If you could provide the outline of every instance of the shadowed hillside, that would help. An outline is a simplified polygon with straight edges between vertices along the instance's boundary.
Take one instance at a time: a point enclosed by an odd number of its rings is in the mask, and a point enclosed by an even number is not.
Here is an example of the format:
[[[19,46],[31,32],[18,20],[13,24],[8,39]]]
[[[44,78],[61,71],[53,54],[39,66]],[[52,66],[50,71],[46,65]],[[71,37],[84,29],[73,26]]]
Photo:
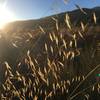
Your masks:
[[[63,13],[51,16],[44,18],[43,18],[36,20],[32,20],[20,21],[14,22],[10,24],[7,25],[5,29],[7,32],[12,32],[13,34],[13,32],[28,31],[32,30],[34,31],[39,29],[39,25],[40,26],[46,30],[50,30],[48,31],[52,30],[52,26],[54,30],[55,23],[53,19],[52,21],[52,17],[53,17],[57,19],[59,23],[59,26],[63,26],[61,25],[65,26],[65,16],[66,12]],[[97,26],[100,25],[100,7],[96,7],[92,9],[83,8],[83,9],[85,13],[85,14],[78,9],[70,12],[67,12],[70,17],[70,19],[73,25],[78,26],[79,26],[81,21],[82,22],[85,24],[89,24],[89,26],[95,25],[93,23],[93,13],[95,13],[97,18],[97,24],[96,24]]]
[[[1,31],[0,48],[0,75],[0,100],[6,99],[11,100],[21,100],[19,99],[30,100],[32,99],[37,100],[80,100],[86,99],[95,100],[99,100],[100,96],[100,79],[99,75],[100,71],[100,29],[99,30],[100,24],[100,17],[99,15],[100,11],[99,7],[91,9],[83,9],[85,13],[79,10],[72,11],[67,13],[69,14],[64,13],[44,18],[38,20],[22,21],[12,23],[8,25],[5,29],[4,35]]]
[[[10,24],[7,25],[5,29],[6,32],[1,32],[1,34],[2,38],[0,39],[1,49],[1,53],[0,57],[1,61],[5,61],[4,60],[8,61],[13,62],[12,60],[16,60],[16,61],[27,52],[27,50],[32,48],[35,47],[33,50],[35,52],[39,51],[38,53],[42,50],[37,48],[39,48],[44,45],[44,42],[49,40],[47,39],[46,41],[45,36],[43,40],[42,37],[44,37],[42,36],[44,32],[48,34],[54,32],[58,34],[60,33],[69,35],[66,37],[70,38],[71,35],[75,33],[82,33],[83,37],[88,37],[92,40],[95,36],[99,38],[98,32],[99,34],[100,30],[100,24],[99,26],[100,17],[99,15],[100,11],[99,7],[95,7],[97,8],[89,9],[85,8],[83,9],[86,14],[85,14],[79,10],[73,10],[75,11],[68,12],[69,18],[70,16],[70,21],[72,29],[73,30],[68,29],[68,28],[65,23],[66,13],[62,13],[62,14],[55,15],[48,17],[36,20],[22,21],[14,22]],[[93,14],[95,11],[96,19],[96,25],[94,22],[93,18]],[[79,40],[84,42],[86,40],[82,40],[82,36],[77,36],[81,39]],[[13,54],[15,59],[14,59],[11,57],[10,56],[12,52]],[[58,31],[56,28],[58,24]],[[80,45],[82,45],[84,44],[81,44],[79,41]],[[11,53],[8,53],[8,51],[10,52],[11,50]],[[35,46],[35,45],[39,45],[40,46]],[[56,22],[55,20],[57,20],[57,24]],[[40,37],[42,40],[38,40],[40,39]],[[38,27],[41,26],[41,28]],[[40,41],[40,43],[37,42]],[[90,43],[92,42],[90,41],[89,41]],[[43,43],[41,42],[44,41]],[[84,31],[83,29],[84,27]],[[3,46],[2,44],[3,42]],[[35,49],[36,47],[36,51]],[[17,56],[16,54],[17,52]],[[37,56],[37,53],[36,54]]]

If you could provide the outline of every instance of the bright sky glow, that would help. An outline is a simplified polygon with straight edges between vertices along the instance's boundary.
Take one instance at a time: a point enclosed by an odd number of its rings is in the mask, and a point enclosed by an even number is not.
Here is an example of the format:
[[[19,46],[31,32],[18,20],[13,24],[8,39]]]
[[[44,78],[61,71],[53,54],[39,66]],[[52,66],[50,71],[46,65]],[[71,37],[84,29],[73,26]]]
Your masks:
[[[36,19],[52,15],[58,13],[64,12],[66,11],[70,11],[76,9],[75,3],[76,4],[83,8],[83,7],[85,8],[89,8],[98,7],[96,6],[100,7],[100,0],[0,0],[0,27],[3,27],[6,23],[17,19],[17,20],[21,20]]]
[[[0,5],[0,29],[1,29],[8,23],[12,21],[16,20],[16,19],[13,13],[6,8],[6,6],[2,5]]]

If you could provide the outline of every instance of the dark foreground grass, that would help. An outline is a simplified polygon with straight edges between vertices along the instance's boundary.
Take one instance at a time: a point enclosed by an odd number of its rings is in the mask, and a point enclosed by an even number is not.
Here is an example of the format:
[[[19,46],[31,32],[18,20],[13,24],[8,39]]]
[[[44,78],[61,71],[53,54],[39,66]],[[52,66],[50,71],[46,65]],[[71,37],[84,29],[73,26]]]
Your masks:
[[[72,36],[68,41],[66,34],[43,34],[44,37],[45,35],[45,41],[41,47],[39,52],[38,51],[39,48],[37,48],[37,54],[41,51],[40,56],[36,58],[32,56],[33,52],[31,48],[31,50],[27,52],[27,56],[20,61],[19,63],[15,69],[14,71],[11,66],[10,67],[6,61],[4,65],[2,65],[2,66],[4,70],[1,75],[2,79],[0,86],[0,94],[1,100],[51,100],[62,100],[60,99],[67,100],[82,100],[86,99],[93,100],[99,100],[100,98],[100,79],[96,75],[99,73],[100,69],[99,59],[99,55],[95,53],[93,57],[91,57],[91,51],[90,47],[94,45],[87,44],[81,45],[80,46],[81,41],[76,47],[75,41],[76,43],[76,39],[72,39],[74,38]],[[39,40],[38,41],[36,47],[37,47]]]
[[[34,46],[31,47],[27,52],[26,56],[22,58],[21,57],[19,62],[17,66],[10,66],[6,61],[5,63],[1,65],[0,88],[0,99],[3,100],[62,100],[99,100],[100,98],[100,77],[98,76],[100,73],[100,42],[99,40],[100,36],[98,33],[92,34],[91,32],[88,36],[85,32],[85,27],[81,21],[81,31],[75,31],[70,22],[69,16],[67,14],[66,17],[65,21],[67,26],[67,30],[62,31],[64,32],[59,31],[59,27],[58,22],[55,18],[52,19],[56,21],[56,31],[57,33],[52,32],[48,34],[41,34],[38,39]],[[96,17],[95,19],[95,24],[96,22]],[[40,30],[44,31],[42,28]]]

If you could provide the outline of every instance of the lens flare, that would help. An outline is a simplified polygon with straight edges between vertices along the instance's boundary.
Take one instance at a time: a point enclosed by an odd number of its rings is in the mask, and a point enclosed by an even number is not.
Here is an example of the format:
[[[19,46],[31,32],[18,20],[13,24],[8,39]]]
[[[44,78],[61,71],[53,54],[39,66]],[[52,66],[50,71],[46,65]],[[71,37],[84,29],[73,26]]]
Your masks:
[[[0,5],[0,29],[4,28],[5,25],[10,22],[14,21],[16,19],[14,15],[11,11],[6,8],[6,6],[4,6]]]

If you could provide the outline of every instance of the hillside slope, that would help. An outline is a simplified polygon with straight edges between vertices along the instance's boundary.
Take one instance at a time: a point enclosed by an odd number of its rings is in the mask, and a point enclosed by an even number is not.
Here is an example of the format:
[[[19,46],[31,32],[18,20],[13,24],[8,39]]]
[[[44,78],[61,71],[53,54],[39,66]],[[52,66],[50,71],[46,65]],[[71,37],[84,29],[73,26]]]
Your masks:
[[[91,9],[83,8],[84,12],[86,12],[86,14],[85,14],[78,9],[71,11],[72,12],[66,12],[59,14],[47,17],[35,20],[18,21],[11,23],[9,23],[5,28],[5,30],[8,32],[16,32],[25,31],[34,30],[38,30],[39,26],[40,26],[45,29],[45,27],[48,31],[49,30],[53,28],[50,28],[55,26],[55,23],[53,19],[51,18],[53,17],[57,19],[59,23],[59,27],[60,26],[64,25],[65,21],[65,17],[66,13],[68,13],[68,14],[70,17],[70,19],[73,25],[77,26],[77,25],[79,26],[81,21],[82,22],[85,24],[87,24],[87,23],[92,26],[93,24],[94,26],[93,21],[93,15],[94,11],[97,19],[97,24],[95,25],[100,25],[100,7],[96,7]]]
[[[76,10],[71,12],[68,12],[71,19],[71,22],[67,19],[67,24],[65,24],[65,13],[57,15],[51,16],[56,18],[57,23],[50,17],[45,18],[37,20],[26,21],[20,22],[15,22],[7,26],[5,30],[5,34],[2,33],[0,37],[0,100],[6,99],[9,100],[21,100],[19,99],[30,100],[34,99],[37,100],[62,100],[60,99],[67,100],[82,100],[87,98],[91,100],[100,100],[100,85],[99,87],[100,79],[100,37],[100,18],[99,13],[100,11],[98,7],[91,9],[83,9],[88,14],[83,14],[80,10]],[[94,10],[96,14],[96,23],[93,19],[93,14]],[[38,26],[42,26],[42,27],[40,32]],[[43,33],[43,29],[47,31]]]

